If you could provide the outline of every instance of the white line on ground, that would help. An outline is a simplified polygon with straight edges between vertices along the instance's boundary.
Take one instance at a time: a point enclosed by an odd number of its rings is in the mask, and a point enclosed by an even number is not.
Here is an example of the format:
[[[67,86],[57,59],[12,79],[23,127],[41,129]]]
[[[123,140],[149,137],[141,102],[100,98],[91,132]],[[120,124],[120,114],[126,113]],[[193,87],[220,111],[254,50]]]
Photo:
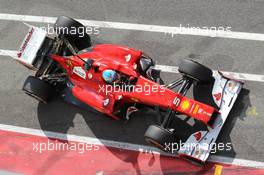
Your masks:
[[[230,75],[236,79],[245,81],[249,81],[264,82],[264,75],[256,74],[241,73],[231,72],[226,72],[224,71],[223,73]],[[157,65],[156,65],[156,68],[164,72],[173,73],[179,73],[178,71],[178,67],[176,66]],[[14,50],[8,50],[0,49],[0,55],[5,56],[10,56],[14,58],[16,58],[16,51]]]
[[[16,54],[18,52],[14,50],[8,50],[0,49],[0,55],[5,56],[9,56],[13,58],[16,58]]]
[[[244,81],[249,81],[264,82],[264,75],[258,74],[239,73],[235,72],[231,72],[223,71],[224,74],[231,76],[236,79]],[[174,66],[158,65],[156,65],[156,68],[161,70],[165,72],[174,73],[179,73],[178,71],[178,67]],[[216,72],[216,70],[213,71]]]
[[[36,136],[46,137],[56,139],[72,141],[94,144],[110,147],[122,149],[135,151],[146,152],[164,155],[167,156],[172,156],[157,149],[149,146],[140,145],[122,142],[113,141],[101,139],[89,137],[81,136],[66,134],[59,133],[28,128],[16,126],[1,124],[0,125],[0,130],[7,131],[16,132],[24,134],[28,134]],[[256,161],[248,160],[233,158],[218,156],[210,156],[208,160],[208,161],[212,162],[229,164],[242,166],[258,168],[264,168],[264,162],[260,162]]]
[[[112,22],[108,21],[102,21],[90,20],[78,19],[80,22],[87,26],[91,26],[103,28],[107,28],[127,30],[134,30],[152,32],[159,32],[171,35],[190,35],[201,36],[214,37],[225,38],[240,39],[247,40],[264,41],[264,34],[258,33],[237,32],[233,31],[222,31],[214,32],[204,29],[194,30],[189,28],[183,27],[163,26],[155,25],[151,25],[131,23]],[[0,20],[4,20],[17,21],[25,22],[46,23],[53,23],[56,21],[56,17],[37,16],[27,15],[10,14],[4,13],[0,13]]]

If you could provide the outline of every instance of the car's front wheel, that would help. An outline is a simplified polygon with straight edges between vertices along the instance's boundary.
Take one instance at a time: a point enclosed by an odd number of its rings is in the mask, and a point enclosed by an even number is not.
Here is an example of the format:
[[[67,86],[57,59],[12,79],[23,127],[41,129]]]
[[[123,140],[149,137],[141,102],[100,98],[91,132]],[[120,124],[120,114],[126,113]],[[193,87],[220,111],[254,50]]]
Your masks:
[[[171,146],[170,148],[172,141],[173,143],[173,133],[166,129],[162,127],[154,125],[150,125],[146,131],[144,137],[145,137],[145,141],[150,144],[166,152],[171,152]]]
[[[43,103],[47,103],[52,97],[54,94],[55,89],[48,83],[38,78],[33,76],[29,76],[25,81],[22,89],[23,89],[24,92],[30,96],[38,100]]]
[[[213,74],[212,70],[205,66],[195,61],[187,59],[183,59],[179,67],[178,71],[188,77],[197,81],[206,82],[210,82],[212,79],[212,74]]]

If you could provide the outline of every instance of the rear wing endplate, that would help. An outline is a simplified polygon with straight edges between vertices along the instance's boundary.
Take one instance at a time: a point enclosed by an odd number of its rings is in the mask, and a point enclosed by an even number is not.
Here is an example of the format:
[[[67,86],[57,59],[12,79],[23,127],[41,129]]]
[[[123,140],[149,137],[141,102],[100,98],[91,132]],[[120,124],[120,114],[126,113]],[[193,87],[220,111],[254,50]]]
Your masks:
[[[34,68],[33,64],[37,56],[37,54],[43,43],[46,37],[47,33],[46,31],[41,28],[30,26],[29,30],[22,43],[18,51],[17,52],[17,56],[16,60],[18,61],[27,67],[31,69],[35,69]]]

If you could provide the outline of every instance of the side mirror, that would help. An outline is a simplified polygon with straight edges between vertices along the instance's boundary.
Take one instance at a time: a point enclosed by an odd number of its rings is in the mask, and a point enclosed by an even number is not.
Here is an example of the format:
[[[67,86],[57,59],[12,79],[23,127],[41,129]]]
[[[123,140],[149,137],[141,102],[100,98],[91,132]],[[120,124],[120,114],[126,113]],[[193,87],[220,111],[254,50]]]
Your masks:
[[[84,63],[84,68],[86,71],[90,70],[94,61],[95,60],[89,59]]]

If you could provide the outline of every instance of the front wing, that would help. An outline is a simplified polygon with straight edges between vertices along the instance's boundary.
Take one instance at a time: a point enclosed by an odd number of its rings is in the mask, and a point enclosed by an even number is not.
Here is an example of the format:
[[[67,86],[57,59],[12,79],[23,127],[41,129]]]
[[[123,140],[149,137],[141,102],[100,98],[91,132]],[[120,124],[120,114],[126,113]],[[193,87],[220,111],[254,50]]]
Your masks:
[[[208,127],[208,132],[207,130],[203,130],[193,133],[180,148],[178,152],[180,157],[188,157],[201,162],[205,162],[209,156],[212,149],[215,144],[217,138],[237,98],[240,91],[242,90],[243,82],[233,79],[230,77],[226,76],[221,72],[214,72],[215,83],[213,87],[212,94],[214,101],[219,107],[219,114],[217,114],[216,118],[212,126],[213,127]]]

